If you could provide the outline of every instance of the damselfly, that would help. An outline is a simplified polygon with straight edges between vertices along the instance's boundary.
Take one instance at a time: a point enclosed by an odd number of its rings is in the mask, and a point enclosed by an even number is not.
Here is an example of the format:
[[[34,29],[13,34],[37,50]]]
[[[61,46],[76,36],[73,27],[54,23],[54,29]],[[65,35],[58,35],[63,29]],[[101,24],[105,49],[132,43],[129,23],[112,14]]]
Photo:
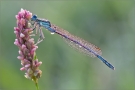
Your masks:
[[[88,55],[92,57],[96,57],[98,58],[105,64],[110,68],[114,70],[115,69],[113,65],[112,65],[101,56],[102,52],[101,52],[100,48],[99,48],[96,46],[78,37],[71,34],[65,30],[64,30],[61,28],[55,25],[50,23],[51,22],[45,19],[36,18],[38,17],[35,15],[33,15],[31,19],[32,22],[34,22],[33,24],[34,26],[33,31],[36,27],[36,34],[39,33],[39,37],[40,36],[36,44],[38,44],[43,41],[44,37],[44,35],[42,31],[41,27],[43,27],[51,32],[51,34],[54,34],[55,33],[63,37],[69,45]]]

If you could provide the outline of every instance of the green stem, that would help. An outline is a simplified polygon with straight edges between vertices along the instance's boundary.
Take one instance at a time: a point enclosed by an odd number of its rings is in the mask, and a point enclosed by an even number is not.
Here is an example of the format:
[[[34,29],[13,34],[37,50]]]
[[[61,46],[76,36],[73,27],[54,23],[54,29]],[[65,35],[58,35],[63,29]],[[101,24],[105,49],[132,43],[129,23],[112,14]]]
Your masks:
[[[39,90],[39,87],[37,82],[35,83],[37,90]]]
[[[37,90],[39,90],[38,81],[38,79],[34,76],[32,80],[34,81],[36,86]]]

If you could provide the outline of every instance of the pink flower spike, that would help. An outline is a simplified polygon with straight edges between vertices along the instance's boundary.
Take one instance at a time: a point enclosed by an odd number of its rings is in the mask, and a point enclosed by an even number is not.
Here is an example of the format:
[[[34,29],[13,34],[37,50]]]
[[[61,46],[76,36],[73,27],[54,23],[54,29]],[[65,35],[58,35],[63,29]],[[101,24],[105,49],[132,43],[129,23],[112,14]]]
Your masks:
[[[38,46],[35,45],[34,38],[31,38],[31,36],[33,33],[33,28],[30,22],[30,21],[32,17],[32,13],[29,11],[22,9],[17,13],[19,14],[15,16],[17,20],[16,19],[17,25],[18,26],[14,27],[14,32],[16,36],[16,38],[14,44],[18,46],[19,50],[18,52],[20,56],[16,57],[20,60],[21,60],[21,62],[22,68],[20,68],[21,72],[23,70],[26,72],[25,75],[26,78],[31,79],[36,83],[37,83],[37,82],[40,77],[42,73],[42,72],[39,68],[39,67],[41,64],[41,62],[38,62],[38,60],[35,61],[36,58],[37,60],[36,52],[35,52],[38,47]],[[36,73],[36,77],[35,75]]]

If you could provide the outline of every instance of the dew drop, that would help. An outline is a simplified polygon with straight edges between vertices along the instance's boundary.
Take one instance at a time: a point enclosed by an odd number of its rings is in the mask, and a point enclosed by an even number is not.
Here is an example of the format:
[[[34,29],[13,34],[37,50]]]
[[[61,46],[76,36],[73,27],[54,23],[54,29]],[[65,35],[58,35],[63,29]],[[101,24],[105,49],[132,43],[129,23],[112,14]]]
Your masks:
[[[54,34],[54,32],[51,32],[51,34]]]

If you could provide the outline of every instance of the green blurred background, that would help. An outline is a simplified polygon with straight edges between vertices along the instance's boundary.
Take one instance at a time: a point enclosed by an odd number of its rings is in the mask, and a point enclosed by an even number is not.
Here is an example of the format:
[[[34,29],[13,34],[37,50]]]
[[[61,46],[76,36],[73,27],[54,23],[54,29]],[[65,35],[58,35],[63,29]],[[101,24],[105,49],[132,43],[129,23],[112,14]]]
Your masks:
[[[135,4],[134,0],[90,0],[84,1],[78,0],[64,0],[66,1],[59,0],[55,1],[51,0],[45,1],[33,1],[35,0],[27,1],[28,0],[20,1],[8,1],[0,1],[0,90],[36,90],[34,83],[24,77],[24,71],[20,71],[21,66],[20,61],[16,57],[19,55],[17,46],[14,45],[15,38],[14,29],[12,28],[16,27],[16,22],[15,15],[19,12],[21,8],[28,10],[34,14],[37,14],[41,18],[45,18],[49,20],[53,23],[75,35],[80,37],[92,43],[101,48],[103,54],[101,55],[104,57],[115,66],[116,70],[112,70],[105,65],[98,59],[89,57],[71,48],[66,44],[62,38],[55,34],[51,36],[50,32],[44,29],[45,39],[43,42],[38,45],[37,54],[39,61],[42,61],[44,63],[39,67],[43,72],[42,76],[39,80],[39,84],[40,90],[135,90],[135,28]]]

